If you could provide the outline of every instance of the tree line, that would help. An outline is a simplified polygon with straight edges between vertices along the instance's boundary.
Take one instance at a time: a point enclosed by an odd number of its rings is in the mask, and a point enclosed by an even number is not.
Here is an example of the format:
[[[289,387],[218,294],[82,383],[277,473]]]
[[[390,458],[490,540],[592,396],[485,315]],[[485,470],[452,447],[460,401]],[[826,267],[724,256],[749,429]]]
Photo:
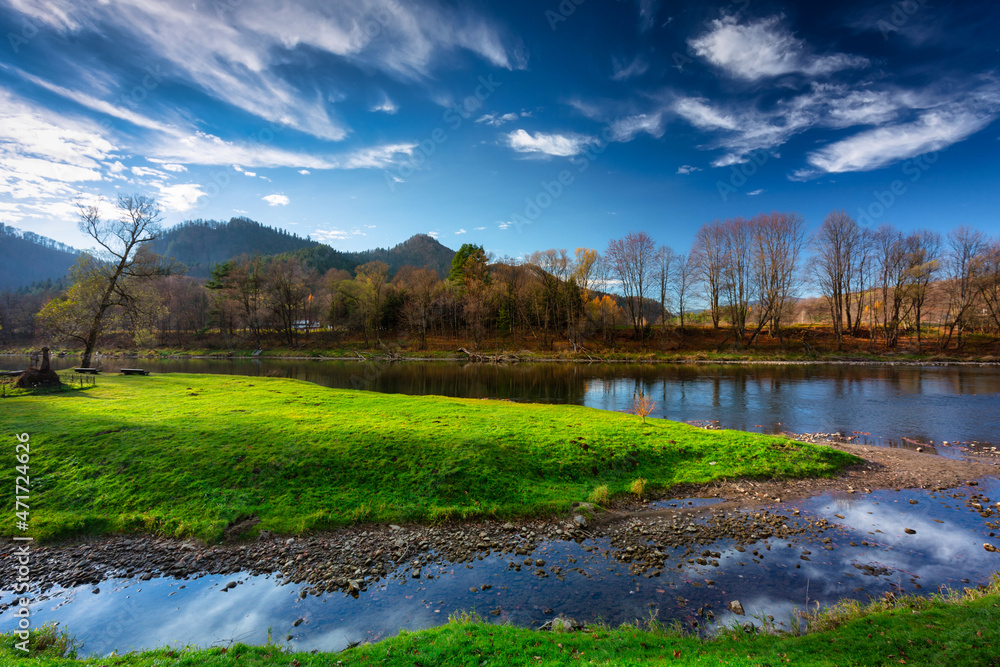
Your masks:
[[[1000,241],[968,227],[957,227],[942,237],[933,231],[903,232],[889,225],[866,229],[842,210],[831,212],[811,235],[801,215],[777,212],[704,223],[686,255],[656,241],[642,230],[610,241],[605,249],[544,249],[519,258],[493,257],[477,244],[464,244],[455,255],[447,277],[428,267],[403,266],[395,270],[382,260],[364,262],[351,271],[335,267],[321,273],[297,256],[239,256],[216,265],[207,281],[184,276],[147,249],[160,232],[156,204],[144,198],[121,198],[118,220],[102,221],[95,210],[82,210],[81,228],[98,241],[104,253],[83,256],[72,271],[69,289],[50,296],[33,317],[13,307],[17,295],[0,297],[0,334],[73,340],[91,351],[103,335],[116,335],[139,347],[197,345],[196,340],[217,338],[224,347],[337,343],[356,339],[375,349],[404,336],[422,350],[432,336],[459,338],[474,346],[503,346],[510,339],[548,351],[562,346],[577,351],[610,346],[626,338],[641,346],[682,347],[696,323],[724,331],[725,345],[745,349],[766,334],[783,344],[791,323],[824,323],[832,327],[839,348],[845,337],[867,340],[873,349],[896,349],[903,336],[916,334],[918,347],[926,343],[928,326],[934,324],[933,344],[938,348],[961,347],[968,331],[1000,332]]]

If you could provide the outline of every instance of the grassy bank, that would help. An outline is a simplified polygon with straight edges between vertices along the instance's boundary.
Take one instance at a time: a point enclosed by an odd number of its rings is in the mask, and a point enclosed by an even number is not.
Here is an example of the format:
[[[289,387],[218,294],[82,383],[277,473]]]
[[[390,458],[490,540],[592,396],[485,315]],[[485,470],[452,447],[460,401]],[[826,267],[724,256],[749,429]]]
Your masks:
[[[665,420],[649,419],[645,427],[636,416],[573,406],[537,405],[484,400],[405,396],[330,389],[295,380],[211,375],[166,374],[146,377],[101,376],[96,387],[7,397],[0,405],[3,432],[31,435],[31,534],[40,540],[113,531],[151,531],[218,539],[229,524],[252,516],[261,520],[257,527],[290,534],[363,522],[436,521],[463,518],[508,518],[565,512],[604,485],[611,495],[626,493],[636,479],[645,478],[647,492],[678,484],[707,482],[721,477],[828,476],[857,459],[827,447],[799,444],[781,438],[731,431],[707,431]],[[0,486],[14,488],[16,472],[12,464],[0,470]],[[1,527],[5,536],[14,532],[12,511]]]
[[[576,633],[543,633],[509,626],[488,624],[475,618],[453,619],[445,626],[412,633],[404,632],[395,637],[335,654],[290,653],[275,645],[261,647],[235,646],[202,650],[161,650],[115,657],[113,664],[135,667],[214,665],[241,665],[313,667],[343,665],[433,666],[472,665],[749,665],[909,665],[978,666],[1000,665],[1000,577],[985,591],[875,602],[865,607],[849,602],[810,616],[810,633],[800,636],[748,633],[735,629],[723,630],[716,639],[702,640],[670,628],[592,628]],[[49,631],[35,634],[31,645],[37,647],[29,661],[13,648],[16,638],[10,635],[0,637],[0,656],[6,664],[31,664],[43,667],[68,667],[112,664],[108,658],[79,661],[61,658],[69,643],[64,635]]]

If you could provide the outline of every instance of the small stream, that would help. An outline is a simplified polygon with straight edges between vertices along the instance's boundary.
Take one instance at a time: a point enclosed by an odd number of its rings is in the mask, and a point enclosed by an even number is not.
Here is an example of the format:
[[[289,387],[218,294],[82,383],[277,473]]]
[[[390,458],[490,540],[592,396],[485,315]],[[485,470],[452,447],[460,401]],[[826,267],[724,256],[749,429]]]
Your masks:
[[[84,642],[84,652],[102,654],[162,646],[227,645],[232,642],[263,643],[268,637],[299,651],[339,651],[356,642],[384,639],[403,629],[416,630],[444,623],[450,614],[473,610],[488,621],[535,628],[560,613],[580,621],[601,621],[614,625],[657,618],[665,623],[678,618],[686,627],[705,632],[721,624],[755,622],[770,616],[777,627],[789,628],[797,611],[851,597],[863,601],[889,593],[928,594],[946,586],[955,590],[987,583],[1000,566],[1000,554],[984,550],[983,543],[1000,544],[998,517],[987,519],[967,506],[972,493],[1000,503],[1000,481],[992,480],[977,486],[936,493],[921,491],[878,491],[865,495],[821,495],[805,501],[768,506],[774,512],[826,519],[836,526],[823,534],[829,543],[813,537],[774,538],[744,545],[742,553],[730,539],[699,548],[719,553],[718,566],[690,564],[674,547],[660,576],[633,575],[627,565],[611,558],[609,539],[542,542],[530,556],[562,569],[564,575],[539,578],[529,567],[517,573],[508,566],[522,557],[487,555],[469,564],[446,564],[424,568],[436,578],[413,580],[406,568],[363,591],[357,599],[343,593],[301,597],[296,585],[283,585],[277,576],[225,575],[182,579],[111,579],[94,586],[50,590],[33,607],[33,623],[58,622]],[[9,611],[0,614],[0,631],[12,630],[17,623]],[[737,617],[727,609],[733,599],[741,601],[747,616]],[[235,588],[223,590],[231,580],[240,582]],[[660,504],[688,504],[680,500]],[[0,603],[11,601],[5,592]]]

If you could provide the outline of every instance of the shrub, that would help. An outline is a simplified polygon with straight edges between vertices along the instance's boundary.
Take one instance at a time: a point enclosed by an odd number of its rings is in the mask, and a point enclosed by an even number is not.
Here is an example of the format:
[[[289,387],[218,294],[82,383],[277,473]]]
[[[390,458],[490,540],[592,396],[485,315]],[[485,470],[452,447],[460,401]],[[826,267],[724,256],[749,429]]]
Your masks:
[[[609,491],[607,485],[600,485],[592,492],[588,499],[591,502],[603,506],[607,506],[609,502]]]
[[[641,477],[635,480],[631,483],[630,490],[637,498],[642,499],[644,495],[644,493],[646,486],[646,480]]]

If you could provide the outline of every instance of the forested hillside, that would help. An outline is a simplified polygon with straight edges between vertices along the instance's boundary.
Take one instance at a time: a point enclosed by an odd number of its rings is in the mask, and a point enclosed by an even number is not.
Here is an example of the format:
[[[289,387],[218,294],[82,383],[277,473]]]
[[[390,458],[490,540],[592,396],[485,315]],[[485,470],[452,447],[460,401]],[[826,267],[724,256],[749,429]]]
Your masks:
[[[207,278],[215,265],[241,255],[259,255],[264,256],[288,253],[307,248],[320,247],[319,243],[282,230],[268,227],[247,218],[233,218],[227,222],[201,219],[185,222],[168,230],[158,239],[151,243],[151,249],[158,254],[182,263],[187,269],[187,275],[200,278]]]
[[[420,268],[428,268],[436,272],[442,278],[448,275],[455,252],[428,235],[418,234],[390,249],[382,248],[358,252],[343,252],[324,245],[318,245],[294,252],[292,256],[305,266],[318,272],[324,274],[331,269],[339,269],[353,273],[357,266],[374,261],[384,261],[389,267],[392,274],[405,265]]]
[[[30,285],[47,281],[56,281],[66,275],[80,253],[74,249],[46,237],[5,225],[0,222],[0,291],[15,290]]]

